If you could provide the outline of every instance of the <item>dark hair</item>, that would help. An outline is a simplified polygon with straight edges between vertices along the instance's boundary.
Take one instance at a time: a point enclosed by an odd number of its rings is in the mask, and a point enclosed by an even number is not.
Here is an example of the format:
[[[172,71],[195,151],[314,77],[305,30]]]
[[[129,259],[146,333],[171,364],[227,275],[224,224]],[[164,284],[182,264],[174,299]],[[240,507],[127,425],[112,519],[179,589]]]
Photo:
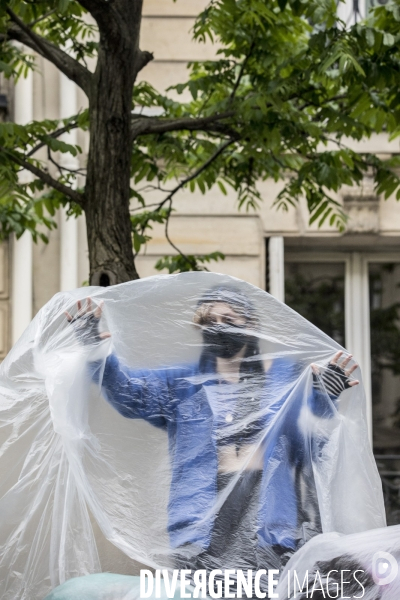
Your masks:
[[[325,590],[329,594],[339,591],[337,587],[341,585],[341,572],[345,571],[349,571],[354,573],[358,571],[359,574],[357,579],[351,579],[348,586],[345,591],[351,594],[348,598],[360,598],[364,596],[354,595],[360,592],[360,582],[365,590],[363,591],[369,592],[374,591],[373,600],[380,600],[382,595],[378,585],[375,585],[374,581],[371,575],[365,570],[365,566],[360,563],[359,559],[349,554],[344,554],[329,560],[316,562],[310,573],[310,579],[315,575],[318,570],[325,592],[320,588],[315,590],[312,597],[316,600],[321,600],[326,599]],[[307,591],[298,596],[299,600],[305,600],[310,597]],[[328,584],[327,577],[330,572],[330,579]],[[329,597],[334,598],[339,596],[330,595]],[[372,596],[368,595],[369,599]]]
[[[254,328],[258,322],[255,309],[253,304],[245,294],[237,288],[228,286],[215,286],[204,293],[198,301],[197,305],[197,309],[194,315],[193,320],[196,325],[206,325],[208,310],[201,310],[204,304],[211,305],[217,302],[226,303],[235,309],[240,315],[245,317],[250,328]],[[258,337],[255,335],[249,337],[240,367],[240,373],[242,377],[251,376],[255,376],[264,378],[265,373],[262,361],[258,358],[260,351]],[[210,348],[205,347],[202,352],[200,359],[200,370],[204,372],[216,373],[216,360],[215,356]]]
[[[256,315],[256,311],[254,306],[250,299],[240,290],[234,287],[226,286],[215,286],[203,294],[197,302],[197,308],[193,319],[196,324],[203,324],[202,320],[205,313],[201,309],[204,304],[211,306],[213,304],[217,302],[225,303],[231,306],[241,316],[245,317],[247,322],[254,327],[258,322]]]

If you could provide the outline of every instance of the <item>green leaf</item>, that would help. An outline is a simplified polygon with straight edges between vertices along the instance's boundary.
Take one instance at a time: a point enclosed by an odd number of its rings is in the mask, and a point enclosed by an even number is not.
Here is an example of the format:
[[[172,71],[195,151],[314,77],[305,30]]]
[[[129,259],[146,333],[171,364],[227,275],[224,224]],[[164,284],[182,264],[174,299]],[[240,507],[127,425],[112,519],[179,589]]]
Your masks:
[[[217,183],[221,191],[225,196],[227,195],[227,191],[222,181],[218,180]]]
[[[133,246],[136,253],[138,253],[140,250],[142,243],[142,236],[140,236],[135,230],[133,233]]]
[[[160,271],[166,269],[169,274],[182,272],[195,271],[205,271],[209,270],[204,265],[204,263],[209,263],[213,261],[224,260],[226,256],[222,253],[218,251],[204,255],[187,255],[181,254],[170,256],[165,256],[157,261],[155,268]]]
[[[200,190],[203,195],[206,193],[206,188],[203,180],[201,179],[200,178],[197,182],[197,184]]]
[[[372,48],[374,46],[375,42],[375,38],[374,31],[370,28],[366,28],[365,33],[368,46]]]
[[[388,32],[384,32],[383,37],[383,44],[386,46],[393,46],[395,43],[395,38],[392,34]]]
[[[322,214],[327,208],[328,206],[328,201],[323,201],[319,206],[316,211],[312,213],[309,220],[309,224],[312,225]]]
[[[351,156],[351,155],[350,151],[343,150],[341,151],[340,152],[340,156],[345,164],[351,169],[355,168],[354,167],[354,162]]]

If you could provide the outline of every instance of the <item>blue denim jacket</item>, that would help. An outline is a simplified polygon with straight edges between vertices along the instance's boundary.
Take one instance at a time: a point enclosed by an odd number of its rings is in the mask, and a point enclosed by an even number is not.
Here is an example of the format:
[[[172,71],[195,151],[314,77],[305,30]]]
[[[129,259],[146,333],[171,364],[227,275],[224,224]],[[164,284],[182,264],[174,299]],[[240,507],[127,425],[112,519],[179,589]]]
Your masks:
[[[172,548],[189,543],[206,549],[210,541],[213,524],[213,512],[217,491],[217,450],[213,427],[215,419],[208,399],[206,386],[215,381],[215,375],[201,373],[198,365],[152,370],[132,370],[122,365],[113,353],[106,360],[102,384],[107,399],[122,416],[129,418],[141,418],[167,431],[172,465],[172,477],[168,509],[168,529]],[[260,492],[258,519],[258,544],[262,547],[278,544],[295,550],[298,540],[298,503],[294,473],[296,468],[311,468],[310,444],[299,429],[299,412],[306,402],[315,415],[329,419],[335,411],[331,398],[314,388],[305,392],[305,385],[296,385],[300,371],[298,365],[285,359],[275,359],[266,375],[265,389],[261,396],[264,431],[276,419],[262,443],[264,466]]]

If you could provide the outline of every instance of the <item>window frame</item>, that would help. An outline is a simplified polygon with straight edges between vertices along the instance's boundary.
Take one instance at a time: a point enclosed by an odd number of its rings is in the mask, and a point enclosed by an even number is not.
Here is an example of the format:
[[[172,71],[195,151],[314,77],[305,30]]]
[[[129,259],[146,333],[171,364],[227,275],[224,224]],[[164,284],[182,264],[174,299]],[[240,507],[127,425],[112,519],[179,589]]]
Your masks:
[[[369,283],[369,263],[400,263],[400,253],[392,252],[366,252],[362,251],[334,252],[321,252],[316,256],[314,248],[312,251],[296,252],[286,251],[284,257],[284,262],[311,263],[344,263],[345,271],[344,297],[345,303],[345,337],[346,349],[355,356],[360,366],[366,395],[366,415],[369,439],[372,447],[373,414],[372,409],[371,359],[370,330]]]

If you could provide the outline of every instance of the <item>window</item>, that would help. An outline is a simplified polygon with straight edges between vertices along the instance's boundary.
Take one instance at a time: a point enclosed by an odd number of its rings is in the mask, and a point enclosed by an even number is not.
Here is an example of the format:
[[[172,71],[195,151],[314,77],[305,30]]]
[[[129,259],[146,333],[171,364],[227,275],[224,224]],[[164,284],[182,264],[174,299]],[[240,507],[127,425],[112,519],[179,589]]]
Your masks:
[[[400,263],[392,262],[375,263],[372,259],[368,266],[371,345],[371,378],[374,452],[382,479],[388,523],[390,525],[400,523]]]
[[[288,259],[285,263],[285,300],[288,305],[340,344],[345,346],[344,293],[345,271],[344,262],[298,262]]]
[[[274,280],[270,279],[269,291],[281,300],[279,280],[280,276],[286,303],[354,354],[361,367],[366,394],[368,427],[383,485],[388,524],[400,524],[400,252],[385,253],[378,251],[372,254],[366,251],[331,252],[318,246],[314,248],[296,247],[294,238],[287,239],[285,245],[282,237],[270,238],[268,260],[270,274],[274,272]],[[276,246],[281,252],[270,252]]]
[[[345,0],[345,2],[341,2],[337,1],[337,14],[349,27],[365,18],[371,8],[388,4],[392,0]]]
[[[369,267],[370,323],[371,339],[371,373],[374,449],[381,453],[400,453],[400,263],[378,263],[370,262]]]
[[[389,0],[366,0],[366,2],[367,10],[368,10],[373,7],[385,5],[389,3],[391,1]]]

